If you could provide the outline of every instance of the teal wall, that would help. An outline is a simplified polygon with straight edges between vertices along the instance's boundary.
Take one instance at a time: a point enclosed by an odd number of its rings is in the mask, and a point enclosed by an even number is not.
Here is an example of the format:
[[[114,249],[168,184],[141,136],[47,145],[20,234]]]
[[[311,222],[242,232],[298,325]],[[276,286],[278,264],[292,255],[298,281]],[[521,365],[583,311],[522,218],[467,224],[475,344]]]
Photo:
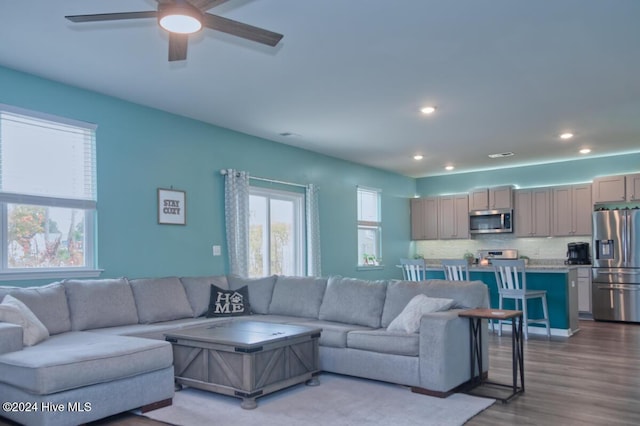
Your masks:
[[[640,172],[640,152],[615,156],[593,158],[587,158],[571,161],[504,169],[428,177],[415,180],[417,195],[423,196],[462,193],[474,188],[495,186],[511,184],[521,188],[534,187],[590,182],[594,177],[630,173]]]
[[[0,67],[0,103],[11,105],[97,124],[98,216],[98,267],[104,270],[103,277],[149,277],[170,275],[187,276],[227,273],[227,256],[213,257],[211,246],[217,244],[226,249],[224,225],[223,178],[219,172],[223,167],[244,170],[255,176],[299,183],[316,183],[319,189],[322,265],[323,273],[365,278],[400,278],[401,274],[394,265],[399,257],[406,257],[410,249],[409,199],[415,192],[415,179],[363,166],[240,133],[70,86]],[[357,270],[356,185],[363,185],[382,189],[383,241],[383,257],[387,267],[372,271]],[[157,187],[186,190],[187,202],[187,226],[157,225]],[[40,284],[46,281],[13,283],[17,285]]]

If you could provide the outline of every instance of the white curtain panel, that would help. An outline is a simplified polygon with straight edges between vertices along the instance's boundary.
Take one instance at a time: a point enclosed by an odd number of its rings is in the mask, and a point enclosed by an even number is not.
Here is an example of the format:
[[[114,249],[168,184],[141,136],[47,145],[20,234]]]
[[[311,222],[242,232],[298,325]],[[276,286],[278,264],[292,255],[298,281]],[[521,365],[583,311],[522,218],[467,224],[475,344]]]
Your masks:
[[[248,264],[249,252],[248,248],[249,222],[249,174],[243,171],[239,171],[232,169],[227,169],[222,171],[225,176],[225,217],[227,244],[229,257],[230,273],[243,277],[247,277],[248,273]]]
[[[306,185],[306,210],[307,248],[307,275],[312,276],[321,276],[320,236],[319,208],[318,207],[318,188],[313,184]]]

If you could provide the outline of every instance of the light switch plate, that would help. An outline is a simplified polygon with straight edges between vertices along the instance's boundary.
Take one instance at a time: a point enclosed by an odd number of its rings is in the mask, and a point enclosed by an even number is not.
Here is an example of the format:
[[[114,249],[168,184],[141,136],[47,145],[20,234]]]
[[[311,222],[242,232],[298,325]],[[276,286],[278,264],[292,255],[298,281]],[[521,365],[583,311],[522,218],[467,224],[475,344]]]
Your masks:
[[[221,254],[221,246],[217,245],[213,245],[212,249],[213,255],[214,256],[220,256]]]

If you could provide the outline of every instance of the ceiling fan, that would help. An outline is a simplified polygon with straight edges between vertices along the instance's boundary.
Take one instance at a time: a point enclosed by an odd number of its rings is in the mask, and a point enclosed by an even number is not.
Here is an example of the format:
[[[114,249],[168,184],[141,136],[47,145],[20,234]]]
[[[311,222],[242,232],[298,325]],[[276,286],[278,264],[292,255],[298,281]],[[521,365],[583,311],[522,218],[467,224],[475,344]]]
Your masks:
[[[155,0],[159,3],[157,11],[128,12],[65,16],[65,18],[75,23],[120,20],[150,18],[157,18],[160,26],[169,32],[169,61],[186,60],[189,34],[199,31],[203,26],[212,29],[270,46],[274,46],[282,39],[283,35],[206,12],[212,8],[228,1],[229,0]]]

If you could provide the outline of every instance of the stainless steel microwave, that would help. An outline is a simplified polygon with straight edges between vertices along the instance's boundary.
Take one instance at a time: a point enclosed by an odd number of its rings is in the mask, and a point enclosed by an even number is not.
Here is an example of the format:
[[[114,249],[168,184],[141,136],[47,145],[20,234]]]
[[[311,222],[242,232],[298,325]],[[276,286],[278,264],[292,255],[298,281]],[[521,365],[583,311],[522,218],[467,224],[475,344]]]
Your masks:
[[[497,209],[495,210],[477,210],[469,213],[469,229],[471,234],[504,233],[509,233],[513,232],[513,209]]]

